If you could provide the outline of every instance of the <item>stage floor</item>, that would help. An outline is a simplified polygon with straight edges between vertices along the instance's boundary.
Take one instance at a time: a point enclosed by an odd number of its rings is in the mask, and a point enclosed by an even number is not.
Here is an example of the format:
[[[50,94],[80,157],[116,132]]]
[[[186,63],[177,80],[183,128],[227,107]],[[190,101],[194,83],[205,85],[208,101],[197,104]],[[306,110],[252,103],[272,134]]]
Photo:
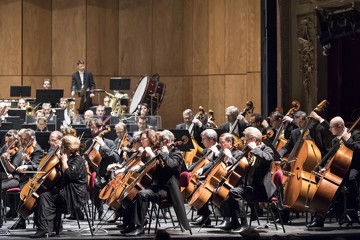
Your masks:
[[[287,239],[291,236],[296,236],[296,239],[335,239],[339,237],[342,239],[354,239],[360,235],[360,223],[355,223],[348,227],[345,222],[341,227],[336,219],[326,219],[325,226],[322,230],[312,231],[307,230],[306,225],[306,219],[305,214],[301,215],[297,218],[294,213],[291,216],[291,224],[285,225],[286,234],[278,223],[279,230],[276,230],[274,224],[266,225],[266,212],[263,217],[260,217],[260,227],[256,221],[252,221],[252,228],[259,232],[261,239],[271,239],[274,235],[278,235],[283,239]],[[92,237],[88,229],[88,224],[86,220],[80,222],[80,231],[78,227],[77,221],[64,219],[63,226],[64,229],[59,236],[52,236],[51,239],[129,239],[129,237],[121,235],[119,230],[115,225],[120,223],[119,221],[115,224],[111,224],[107,223],[98,225],[99,221],[95,220],[95,227],[98,229]],[[166,229],[171,235],[172,239],[241,239],[241,235],[224,232],[214,227],[216,223],[215,219],[212,215],[212,226],[200,228],[193,226],[191,227],[192,235],[187,231],[182,232],[179,227],[173,228],[169,218],[166,224],[162,218],[160,224],[162,225],[157,229]],[[0,234],[0,239],[24,239],[35,233],[36,229],[33,229],[33,222],[30,216],[30,224],[27,224],[27,228],[22,230],[8,230],[9,227],[13,225],[14,220],[9,220],[3,224]],[[149,235],[146,230],[145,235],[138,237],[132,237],[132,239],[154,239],[155,220],[153,220]],[[105,220],[111,218],[112,210],[106,213]],[[191,214],[188,214],[189,219]]]

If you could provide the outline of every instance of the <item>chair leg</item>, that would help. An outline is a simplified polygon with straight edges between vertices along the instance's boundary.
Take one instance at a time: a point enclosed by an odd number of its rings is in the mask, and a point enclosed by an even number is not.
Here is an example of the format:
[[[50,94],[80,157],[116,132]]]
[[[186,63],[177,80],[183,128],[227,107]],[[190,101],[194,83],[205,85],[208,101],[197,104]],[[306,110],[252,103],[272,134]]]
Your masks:
[[[279,209],[278,203],[274,202],[274,204],[276,208],[279,218],[281,225],[283,229],[283,232],[286,233],[282,218],[281,213],[281,211]]]
[[[94,235],[93,230],[93,226],[90,221],[88,213],[85,206],[83,207],[84,209],[85,215],[88,223],[90,232],[93,237]]]
[[[151,208],[150,213],[148,227],[148,235],[150,232],[151,225],[152,219],[152,215],[154,210],[155,212],[155,205],[153,202]]]

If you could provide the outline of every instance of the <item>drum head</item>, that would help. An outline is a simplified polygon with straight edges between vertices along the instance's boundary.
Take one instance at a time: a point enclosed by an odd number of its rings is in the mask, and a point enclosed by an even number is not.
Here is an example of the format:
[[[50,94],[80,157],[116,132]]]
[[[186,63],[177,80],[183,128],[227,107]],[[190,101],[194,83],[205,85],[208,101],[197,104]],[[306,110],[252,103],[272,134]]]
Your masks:
[[[142,78],[138,84],[134,93],[133,99],[132,99],[129,111],[129,113],[134,113],[137,109],[138,107],[141,103],[147,87],[149,76],[146,76]]]

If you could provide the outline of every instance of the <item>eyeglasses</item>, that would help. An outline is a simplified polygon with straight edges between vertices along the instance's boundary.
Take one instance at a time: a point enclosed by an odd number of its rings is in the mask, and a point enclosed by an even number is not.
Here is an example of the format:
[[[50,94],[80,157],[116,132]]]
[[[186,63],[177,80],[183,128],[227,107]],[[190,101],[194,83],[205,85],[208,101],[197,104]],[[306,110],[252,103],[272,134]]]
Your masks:
[[[338,128],[340,126],[329,126],[329,129]]]
[[[140,139],[142,140],[140,141],[148,139],[147,137],[144,137]]]

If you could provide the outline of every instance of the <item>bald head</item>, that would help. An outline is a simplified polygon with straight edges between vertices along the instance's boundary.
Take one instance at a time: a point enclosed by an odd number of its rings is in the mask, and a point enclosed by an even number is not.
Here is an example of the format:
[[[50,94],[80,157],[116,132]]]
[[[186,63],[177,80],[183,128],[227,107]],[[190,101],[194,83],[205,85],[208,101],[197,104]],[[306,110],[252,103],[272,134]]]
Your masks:
[[[329,129],[334,136],[342,136],[345,130],[345,125],[344,121],[341,117],[337,116],[332,119],[331,120],[329,126],[330,124],[330,129]]]

